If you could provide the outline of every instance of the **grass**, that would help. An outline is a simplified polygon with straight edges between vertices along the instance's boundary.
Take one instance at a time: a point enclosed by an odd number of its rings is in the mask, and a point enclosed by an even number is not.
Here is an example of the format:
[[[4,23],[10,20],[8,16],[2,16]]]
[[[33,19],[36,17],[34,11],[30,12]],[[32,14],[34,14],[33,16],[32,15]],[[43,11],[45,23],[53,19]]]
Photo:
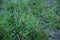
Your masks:
[[[55,28],[57,27],[60,27],[60,22],[59,24],[60,20],[60,16],[57,15],[55,10],[53,10],[49,5],[49,8],[48,6],[46,10],[44,7],[44,0],[7,0],[3,1],[5,0],[0,0],[1,4],[0,2],[0,33],[1,31],[0,35],[0,39],[3,40],[49,40],[47,35],[46,34],[43,30],[44,29],[42,29],[44,25],[42,24],[45,23],[49,24],[48,25],[49,28],[51,26]],[[42,18],[43,20],[39,20]],[[57,3],[56,6],[58,7]],[[43,23],[41,22],[43,21]],[[57,10],[57,9],[56,8],[56,10]]]

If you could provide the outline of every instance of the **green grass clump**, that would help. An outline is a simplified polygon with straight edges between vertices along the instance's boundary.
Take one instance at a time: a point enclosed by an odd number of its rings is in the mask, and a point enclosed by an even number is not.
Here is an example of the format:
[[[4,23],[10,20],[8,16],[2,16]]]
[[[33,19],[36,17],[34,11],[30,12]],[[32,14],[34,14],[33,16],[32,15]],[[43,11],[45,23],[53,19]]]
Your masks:
[[[60,20],[60,16],[57,15],[55,10],[51,9],[49,5],[45,11],[44,2],[44,0],[0,0],[1,4],[0,2],[0,39],[3,40],[49,40],[47,35],[44,31],[43,28],[43,26],[46,26],[42,24],[45,23],[49,24],[48,25],[49,28],[51,26],[55,28],[60,26],[60,22],[59,24]],[[42,18],[43,20],[39,20]],[[43,23],[41,22],[43,21]],[[56,4],[56,6],[57,6],[57,5]],[[56,10],[57,10],[57,9],[56,8]]]

